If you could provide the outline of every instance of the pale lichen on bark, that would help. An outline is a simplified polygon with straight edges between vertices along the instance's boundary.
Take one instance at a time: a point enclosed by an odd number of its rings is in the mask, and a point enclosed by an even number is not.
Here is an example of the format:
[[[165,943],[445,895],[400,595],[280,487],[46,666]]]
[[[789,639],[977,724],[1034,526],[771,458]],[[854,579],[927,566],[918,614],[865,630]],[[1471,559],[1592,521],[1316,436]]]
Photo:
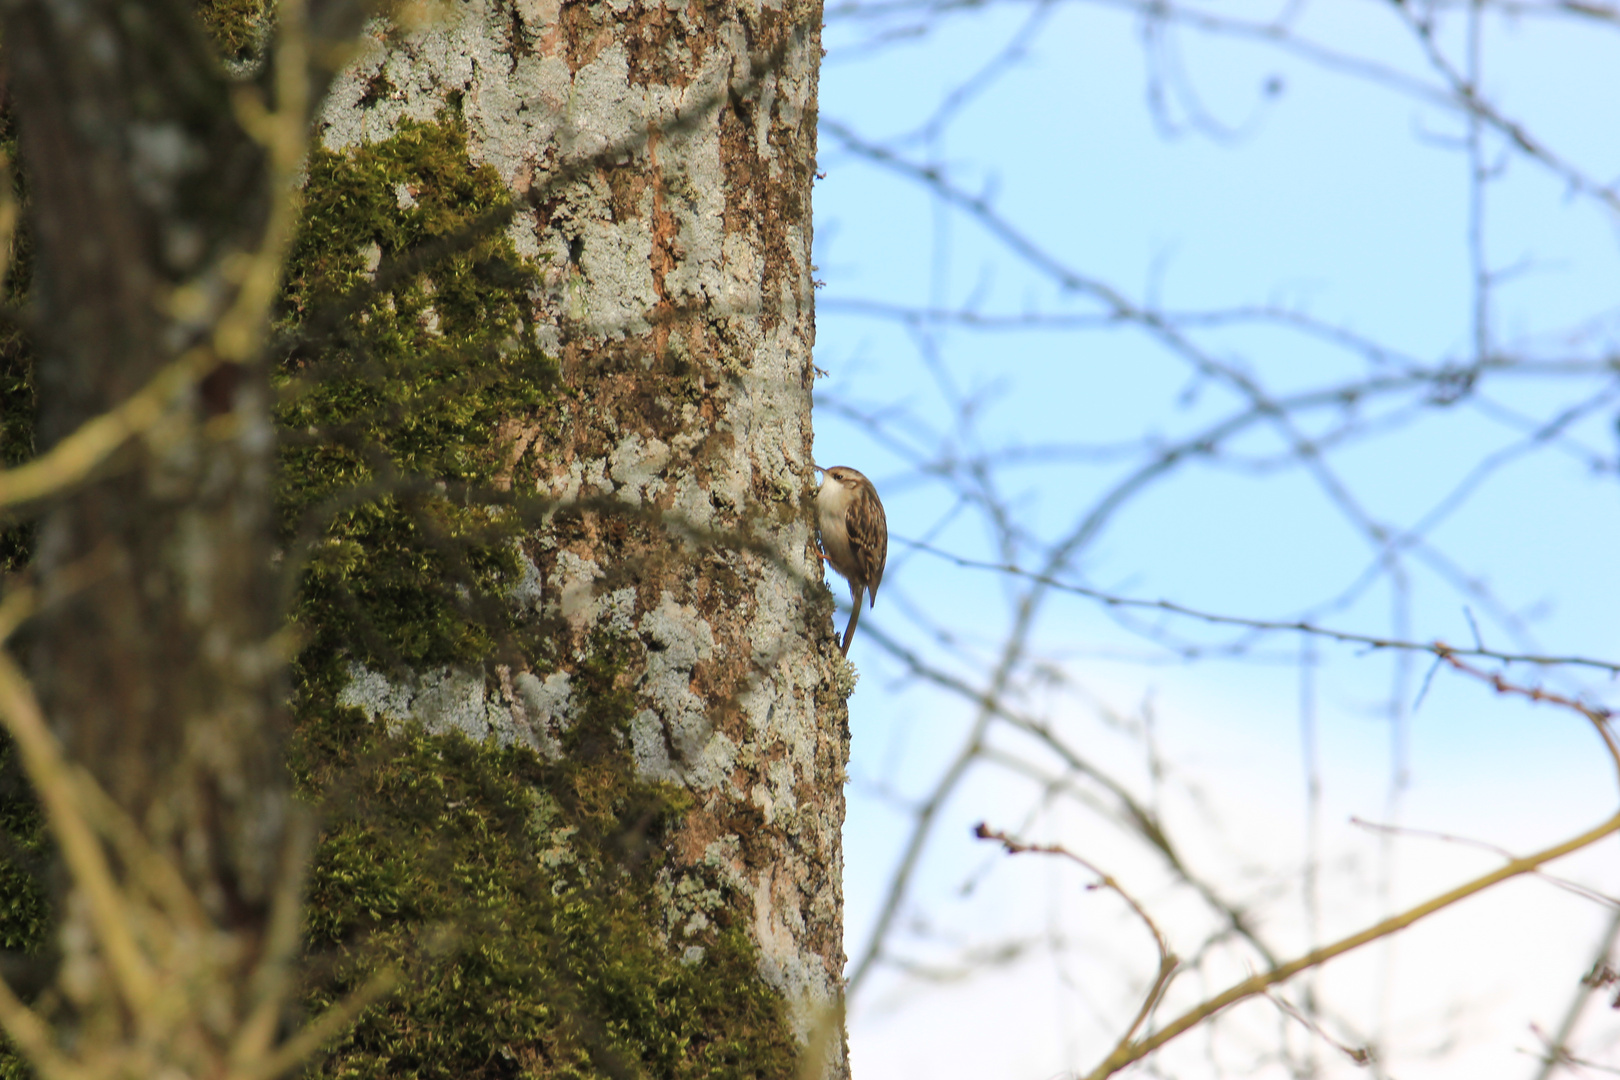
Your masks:
[[[518,253],[540,264],[538,342],[560,359],[562,390],[553,408],[508,425],[514,456],[539,472],[541,494],[584,502],[523,542],[527,602],[553,621],[556,649],[527,670],[420,672],[413,688],[356,665],[344,700],[370,712],[558,752],[557,734],[571,721],[571,676],[603,632],[633,646],[622,680],[639,704],[628,738],[643,776],[682,785],[695,800],[676,838],[662,922],[674,948],[708,926],[726,889],[748,922],[763,976],[786,997],[801,1041],[832,1015],[842,992],[841,846],[849,677],[833,643],[808,510],[813,293],[809,262],[821,11],[820,3],[683,4],[466,0],[429,25],[406,32],[377,22],[361,55],[335,84],[320,122],[323,145],[337,151],[390,138],[405,119],[431,123],[449,108],[462,114],[472,161],[492,166],[523,206],[509,228]],[[840,1034],[826,1056],[828,1076],[847,1072]],[[587,500],[620,500],[624,516]]]

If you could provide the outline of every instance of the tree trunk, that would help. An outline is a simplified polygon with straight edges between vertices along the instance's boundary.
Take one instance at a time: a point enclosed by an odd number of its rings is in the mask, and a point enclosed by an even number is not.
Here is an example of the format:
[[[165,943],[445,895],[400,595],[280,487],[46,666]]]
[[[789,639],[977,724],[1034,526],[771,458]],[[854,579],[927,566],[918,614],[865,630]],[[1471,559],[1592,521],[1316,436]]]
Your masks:
[[[39,526],[36,561],[43,607],[30,637],[33,674],[48,714],[68,751],[177,865],[218,930],[236,937],[235,972],[243,981],[256,959],[278,870],[290,788],[284,763],[283,684],[271,640],[278,626],[270,510],[273,446],[265,372],[246,356],[217,354],[207,331],[236,294],[227,266],[259,241],[269,204],[262,151],[237,124],[222,76],[188,5],[10,0],[2,6],[8,79],[31,185],[30,225],[38,254],[29,321],[38,351],[39,443],[44,450],[140,390],[188,348],[207,379],[183,382],[161,405],[161,416],[92,478],[49,507]],[[96,962],[88,951],[67,958],[86,1001],[100,993],[83,976]],[[198,302],[182,312],[174,290],[189,283]]]
[[[563,995],[584,1033],[554,1045],[540,1027],[491,1039],[485,1052],[537,1064],[578,1052],[612,1074],[633,1054],[655,1074],[696,1075],[726,1059],[752,1075],[785,1075],[799,1065],[764,1057],[779,1023],[822,1076],[846,1075],[841,1012],[841,848],[849,673],[836,648],[811,525],[811,210],[821,6],[466,1],[412,30],[378,23],[328,97],[310,170],[310,222],[289,274],[288,318],[298,326],[287,376],[338,371],[347,397],[314,391],[283,418],[295,437],[291,507],[314,541],[301,621],[317,639],[301,668],[307,774],[340,785],[345,761],[389,759],[367,790],[421,790],[415,758],[330,723],[353,708],[372,730],[425,731],[436,761],[459,761],[450,732],[471,737],[493,761],[516,745],[538,753],[540,862],[593,869],[519,886],[525,872],[460,846],[444,858],[502,889],[579,897],[582,910],[619,912],[628,895],[640,928],[667,956],[603,995],[555,914],[533,962],[563,972],[543,993]],[[402,956],[409,946],[342,892],[408,850],[355,815],[329,830],[313,892],[316,911],[345,912],[316,944],[337,947],[359,926]],[[667,984],[695,1011],[686,1047],[661,1058],[649,1031],[604,1035],[639,985]],[[399,1062],[427,1052],[411,1033],[443,1022],[439,1011],[365,1026],[341,1053]],[[339,509],[337,526],[313,525],[339,489],[323,470],[393,489],[386,524]],[[319,315],[342,280],[355,288],[343,328]],[[433,780],[449,794],[500,781],[459,770]],[[411,251],[464,252],[434,269]],[[492,613],[479,591],[491,582],[508,610]],[[376,405],[408,381],[422,394]],[[630,1025],[676,1023],[655,1009]],[[631,948],[605,929],[598,949]],[[544,355],[520,371],[524,349]]]

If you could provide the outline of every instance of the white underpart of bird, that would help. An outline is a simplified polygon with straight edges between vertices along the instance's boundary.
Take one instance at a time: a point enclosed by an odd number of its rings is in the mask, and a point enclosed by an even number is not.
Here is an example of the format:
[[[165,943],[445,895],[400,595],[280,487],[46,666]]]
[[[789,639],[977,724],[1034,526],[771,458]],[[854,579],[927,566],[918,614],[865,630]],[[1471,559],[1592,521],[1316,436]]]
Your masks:
[[[872,607],[884,572],[888,538],[884,508],[871,482],[859,471],[846,466],[823,468],[815,466],[825,474],[816,499],[823,557],[850,585],[852,612],[841,645],[842,654],[847,655],[859,617],[864,592]]]

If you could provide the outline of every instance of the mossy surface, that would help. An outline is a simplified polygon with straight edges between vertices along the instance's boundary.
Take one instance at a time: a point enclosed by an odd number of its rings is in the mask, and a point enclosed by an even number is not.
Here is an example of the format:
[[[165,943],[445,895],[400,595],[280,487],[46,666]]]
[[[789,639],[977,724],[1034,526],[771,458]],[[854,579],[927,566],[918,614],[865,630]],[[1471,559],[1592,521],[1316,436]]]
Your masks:
[[[608,661],[585,680],[591,703],[559,761],[544,762],[525,749],[474,745],[459,735],[394,734],[328,701],[319,722],[304,721],[296,757],[309,789],[341,793],[323,839],[309,894],[310,945],[317,959],[310,1008],[328,1005],[386,962],[406,973],[405,989],[371,1011],[314,1072],[335,1077],[785,1077],[792,1073],[795,1049],[782,1021],[780,999],[759,979],[756,955],[740,926],[720,927],[688,963],[657,937],[661,839],[685,807],[683,791],[630,781],[621,739],[630,714]]]
[[[37,413],[34,356],[20,313],[32,279],[34,256],[32,235],[24,216],[0,256],[5,261],[0,272],[0,466],[14,466],[35,455],[35,418]],[[19,166],[17,136],[9,107],[0,107],[0,159],[6,164],[0,183],[10,184],[12,197],[25,206],[27,197],[25,177]],[[0,572],[16,573],[25,567],[31,555],[32,528],[9,519],[0,526]]]
[[[196,0],[194,7],[197,16],[221,58],[228,62],[243,63],[252,61],[260,50],[271,16],[267,0]]]
[[[667,895],[678,873],[663,853],[688,804],[684,790],[638,780],[625,741],[633,711],[627,645],[600,635],[572,679],[575,718],[558,759],[418,730],[390,730],[337,702],[354,661],[404,677],[445,663],[488,672],[498,660],[547,673],[547,627],[507,601],[525,507],[498,497],[505,482],[532,489],[532,476],[512,475],[503,433],[512,420],[542,424],[557,392],[555,366],[534,347],[527,295],[537,269],[520,261],[491,216],[507,196],[492,170],[470,164],[460,121],[450,115],[433,125],[405,124],[391,140],[338,155],[318,150],[309,161],[306,220],[291,261],[282,313],[282,544],[301,575],[292,617],[308,642],[296,665],[294,772],[326,821],[310,885],[308,1011],[330,1004],[385,964],[399,967],[406,982],[315,1065],[312,1074],[336,1077],[788,1077],[796,1052],[779,997],[759,977],[757,955],[725,889],[705,931],[674,944],[665,940]]]
[[[447,663],[478,664],[524,629],[497,599],[517,566],[511,545],[521,524],[518,515],[490,509],[488,489],[504,463],[500,424],[538,408],[555,381],[556,365],[535,347],[527,293],[536,270],[519,261],[503,231],[480,226],[507,195],[493,171],[470,164],[459,120],[432,125],[406,123],[393,139],[343,155],[317,149],[309,160],[304,223],[291,257],[282,309],[285,355],[277,377],[286,400],[278,415],[285,437],[279,485],[283,546],[304,568],[293,620],[315,638],[373,666],[409,669]],[[433,259],[422,252],[446,249],[452,252]]]

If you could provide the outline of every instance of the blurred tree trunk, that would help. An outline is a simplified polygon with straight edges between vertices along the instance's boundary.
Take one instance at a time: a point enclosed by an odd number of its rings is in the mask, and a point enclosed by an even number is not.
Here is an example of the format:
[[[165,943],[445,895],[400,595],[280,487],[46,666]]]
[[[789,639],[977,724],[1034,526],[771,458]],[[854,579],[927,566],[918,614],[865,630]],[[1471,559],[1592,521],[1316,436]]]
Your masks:
[[[232,360],[170,395],[149,438],[131,441],[88,481],[48,504],[37,533],[36,563],[44,606],[29,639],[32,674],[51,721],[68,750],[177,864],[219,928],[239,937],[241,972],[254,963],[280,856],[289,789],[283,758],[281,663],[271,653],[277,626],[270,507],[273,448],[265,370]],[[10,95],[30,183],[29,225],[37,254],[27,323],[37,355],[38,445],[45,451],[90,420],[127,400],[186,350],[196,349],[202,371],[218,360],[210,330],[237,292],[231,264],[260,241],[269,203],[263,153],[236,122],[223,75],[188,5],[177,2],[10,0],[0,6]]]

